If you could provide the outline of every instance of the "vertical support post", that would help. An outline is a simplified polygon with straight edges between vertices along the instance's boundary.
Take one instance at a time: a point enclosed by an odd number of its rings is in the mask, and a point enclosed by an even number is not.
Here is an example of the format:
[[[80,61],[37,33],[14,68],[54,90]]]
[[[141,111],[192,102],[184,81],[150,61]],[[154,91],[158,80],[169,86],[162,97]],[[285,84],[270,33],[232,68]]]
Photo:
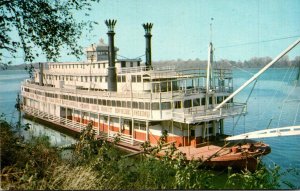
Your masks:
[[[162,107],[161,102],[161,92],[159,92],[159,105],[160,115],[160,119],[162,119],[162,108],[161,105]]]
[[[110,136],[110,115],[108,115],[108,139]]]
[[[150,121],[146,120],[146,141],[149,141],[149,122]]]
[[[188,144],[190,147],[190,124],[188,122]]]
[[[120,116],[119,118],[119,133],[121,133],[122,124],[122,120]]]
[[[134,145],[134,119],[132,117],[132,128],[131,126],[132,130],[132,135],[131,144]]]
[[[100,116],[98,112],[98,116],[97,114],[98,118],[97,122],[98,120],[98,124],[97,135],[100,135]]]
[[[223,135],[224,133],[224,119],[221,119],[220,122],[220,134]]]
[[[65,119],[67,122],[67,107],[65,107]]]

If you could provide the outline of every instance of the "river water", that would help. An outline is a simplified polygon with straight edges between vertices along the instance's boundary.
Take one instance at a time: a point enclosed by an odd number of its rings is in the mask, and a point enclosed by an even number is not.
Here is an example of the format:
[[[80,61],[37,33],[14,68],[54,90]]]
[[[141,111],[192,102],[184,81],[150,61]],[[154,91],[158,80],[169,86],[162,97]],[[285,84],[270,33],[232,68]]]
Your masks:
[[[225,122],[225,133],[230,134],[237,134],[270,128],[274,128],[295,125],[300,125],[300,85],[295,86],[295,80],[297,75],[298,69],[294,68],[271,68],[260,77],[252,91],[253,83],[235,97],[235,102],[245,102],[251,91],[252,92],[248,102],[247,115],[244,117],[227,119]],[[262,141],[270,145],[272,149],[271,153],[263,158],[263,162],[267,165],[273,166],[274,164],[278,164],[282,170],[291,169],[295,168],[300,170],[300,136],[289,136],[287,137],[278,137],[259,139],[257,141]],[[0,113],[4,113],[9,121],[16,121],[18,114],[14,106],[16,102],[17,93],[20,93],[20,82],[29,76],[25,71],[13,71],[7,70],[5,71],[0,71]],[[51,143],[55,145],[64,145],[76,142],[73,138],[31,121],[24,121],[25,123],[29,122],[33,125],[29,131],[25,133],[25,137],[29,137],[33,135],[38,136],[43,134],[49,136]],[[233,70],[233,77],[234,89],[236,89],[252,76],[259,69],[249,69],[237,70]],[[300,188],[300,184],[296,176],[290,174],[283,178],[291,182],[296,186]],[[283,189],[286,186],[282,185]]]

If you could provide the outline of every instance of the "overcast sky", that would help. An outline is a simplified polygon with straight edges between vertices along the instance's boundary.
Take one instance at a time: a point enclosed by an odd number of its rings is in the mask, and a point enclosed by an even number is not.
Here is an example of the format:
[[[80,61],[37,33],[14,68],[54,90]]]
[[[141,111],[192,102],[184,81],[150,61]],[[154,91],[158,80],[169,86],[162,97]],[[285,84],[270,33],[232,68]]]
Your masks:
[[[115,45],[120,49],[118,54],[130,58],[135,58],[144,54],[145,48],[144,30],[141,23],[150,22],[154,24],[152,32],[152,56],[154,61],[165,60],[173,60],[180,59],[185,60],[198,58],[203,60],[207,59],[207,47],[210,40],[209,29],[211,18],[213,18],[213,29],[212,38],[215,49],[215,59],[246,60],[252,57],[258,57],[269,56],[274,57],[278,54],[290,44],[300,37],[300,0],[180,0],[101,0],[99,4],[96,4],[91,13],[89,19],[99,22],[92,33],[88,34],[88,38],[84,37],[79,41],[81,45],[85,47],[96,42],[102,37],[107,44],[107,29],[104,23],[104,19],[117,19],[117,23],[115,29]],[[300,55],[300,44],[288,56],[293,59],[295,56]],[[75,57],[63,56],[61,61],[75,61]],[[79,13],[75,13],[79,20],[84,17]]]

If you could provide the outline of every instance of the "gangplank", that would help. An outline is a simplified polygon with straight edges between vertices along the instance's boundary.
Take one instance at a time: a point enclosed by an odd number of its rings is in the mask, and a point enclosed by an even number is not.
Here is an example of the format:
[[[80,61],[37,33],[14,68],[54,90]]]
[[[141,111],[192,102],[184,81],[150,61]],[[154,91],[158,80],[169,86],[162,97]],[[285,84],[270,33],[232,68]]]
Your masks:
[[[286,127],[278,128],[268,129],[256,131],[251,132],[234,136],[228,137],[225,139],[226,141],[237,140],[245,139],[262,138],[272,137],[285,136],[300,135],[300,126],[288,126],[290,127]]]

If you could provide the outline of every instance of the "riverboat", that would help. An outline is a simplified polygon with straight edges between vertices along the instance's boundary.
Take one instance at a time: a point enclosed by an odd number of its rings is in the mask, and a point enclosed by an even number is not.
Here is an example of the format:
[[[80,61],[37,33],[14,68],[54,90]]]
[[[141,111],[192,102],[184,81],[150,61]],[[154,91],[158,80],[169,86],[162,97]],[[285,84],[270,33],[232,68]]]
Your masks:
[[[101,39],[98,44],[94,44],[86,49],[87,60],[82,62],[57,62],[39,63],[39,69],[36,68],[33,79],[27,79],[21,84],[22,100],[22,108],[26,115],[32,116],[78,133],[91,121],[97,135],[109,139],[119,136],[121,144],[137,149],[141,143],[148,142],[152,145],[156,145],[163,133],[167,132],[167,142],[174,142],[176,147],[187,155],[187,158],[200,160],[211,166],[229,166],[245,168],[256,166],[259,157],[270,152],[270,146],[263,144],[252,144],[252,148],[243,145],[238,149],[232,145],[225,148],[212,144],[216,141],[224,140],[224,119],[246,114],[246,103],[235,103],[232,98],[217,109],[215,108],[226,100],[233,91],[233,85],[232,70],[224,69],[213,66],[213,44],[209,43],[207,68],[187,69],[180,69],[170,66],[153,66],[151,56],[151,31],[153,24],[149,23],[142,24],[145,31],[146,49],[145,54],[146,58],[144,64],[140,58],[134,59],[118,59],[116,55],[119,49],[114,45],[114,28],[117,20],[105,20],[108,30],[108,45]]]

